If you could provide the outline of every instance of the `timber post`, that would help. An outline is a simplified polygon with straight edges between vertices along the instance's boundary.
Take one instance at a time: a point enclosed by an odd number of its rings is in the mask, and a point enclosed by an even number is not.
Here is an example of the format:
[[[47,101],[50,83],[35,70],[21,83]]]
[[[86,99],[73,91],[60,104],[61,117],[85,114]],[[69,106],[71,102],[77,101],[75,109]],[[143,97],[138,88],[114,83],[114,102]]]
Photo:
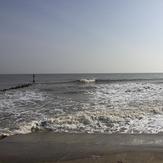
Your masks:
[[[33,83],[35,83],[35,74],[33,74]]]

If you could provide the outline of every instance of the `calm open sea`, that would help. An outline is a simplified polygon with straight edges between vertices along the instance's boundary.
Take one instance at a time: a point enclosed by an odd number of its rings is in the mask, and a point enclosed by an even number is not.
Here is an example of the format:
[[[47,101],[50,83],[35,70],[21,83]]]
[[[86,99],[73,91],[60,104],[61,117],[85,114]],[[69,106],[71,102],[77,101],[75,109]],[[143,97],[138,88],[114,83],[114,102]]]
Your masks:
[[[79,133],[83,132],[92,133],[156,133],[163,132],[163,74],[45,74],[38,74],[36,77],[36,83],[29,87],[20,89],[10,90],[4,92],[0,91],[0,134],[8,134],[8,135],[41,131],[68,132]],[[32,82],[32,75],[0,75],[0,90],[21,84]]]

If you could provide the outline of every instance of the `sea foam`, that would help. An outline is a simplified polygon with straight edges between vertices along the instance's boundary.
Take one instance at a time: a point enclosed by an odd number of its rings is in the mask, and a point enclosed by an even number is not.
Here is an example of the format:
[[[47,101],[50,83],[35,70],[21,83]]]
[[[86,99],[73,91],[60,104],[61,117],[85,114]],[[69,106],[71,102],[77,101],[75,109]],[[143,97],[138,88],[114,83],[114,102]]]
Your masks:
[[[96,84],[90,84],[88,89],[88,84],[75,84],[65,85],[65,87],[58,85],[38,85],[37,88],[30,90],[9,91],[4,94],[0,94],[0,120],[1,124],[0,132],[3,133],[13,134],[46,131],[80,133],[82,132],[93,133],[156,133],[163,132],[163,92],[163,88],[162,84],[156,84],[145,82],[126,82],[124,83]],[[69,93],[65,94],[65,92],[71,92],[75,90],[76,94]],[[47,87],[50,91],[47,91]]]
[[[97,81],[94,79],[80,79],[79,81],[82,83],[93,83]]]

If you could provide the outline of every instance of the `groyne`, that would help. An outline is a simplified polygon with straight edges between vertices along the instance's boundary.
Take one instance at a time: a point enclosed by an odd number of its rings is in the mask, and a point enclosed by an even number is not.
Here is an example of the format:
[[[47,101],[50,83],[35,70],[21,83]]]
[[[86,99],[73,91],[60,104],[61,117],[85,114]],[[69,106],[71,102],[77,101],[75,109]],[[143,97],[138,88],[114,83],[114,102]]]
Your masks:
[[[23,88],[25,88],[33,85],[33,83],[25,83],[27,84],[22,84],[8,88],[7,88],[0,90],[1,92],[5,92],[11,90]]]

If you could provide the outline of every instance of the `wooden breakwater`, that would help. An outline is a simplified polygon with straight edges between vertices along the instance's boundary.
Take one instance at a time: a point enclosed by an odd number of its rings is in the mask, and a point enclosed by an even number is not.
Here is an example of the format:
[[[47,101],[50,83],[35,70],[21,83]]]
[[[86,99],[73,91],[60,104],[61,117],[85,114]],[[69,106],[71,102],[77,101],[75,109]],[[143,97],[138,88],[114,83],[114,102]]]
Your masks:
[[[19,84],[19,85],[8,88],[0,90],[1,92],[5,92],[9,90],[20,89],[21,88],[25,88],[33,85],[33,83],[34,85],[36,81],[35,80],[35,74],[32,75],[33,78],[32,83]]]
[[[25,83],[27,84],[22,84],[12,87],[0,90],[1,92],[5,92],[5,91],[17,89],[24,88],[28,87],[33,85],[33,83]]]

